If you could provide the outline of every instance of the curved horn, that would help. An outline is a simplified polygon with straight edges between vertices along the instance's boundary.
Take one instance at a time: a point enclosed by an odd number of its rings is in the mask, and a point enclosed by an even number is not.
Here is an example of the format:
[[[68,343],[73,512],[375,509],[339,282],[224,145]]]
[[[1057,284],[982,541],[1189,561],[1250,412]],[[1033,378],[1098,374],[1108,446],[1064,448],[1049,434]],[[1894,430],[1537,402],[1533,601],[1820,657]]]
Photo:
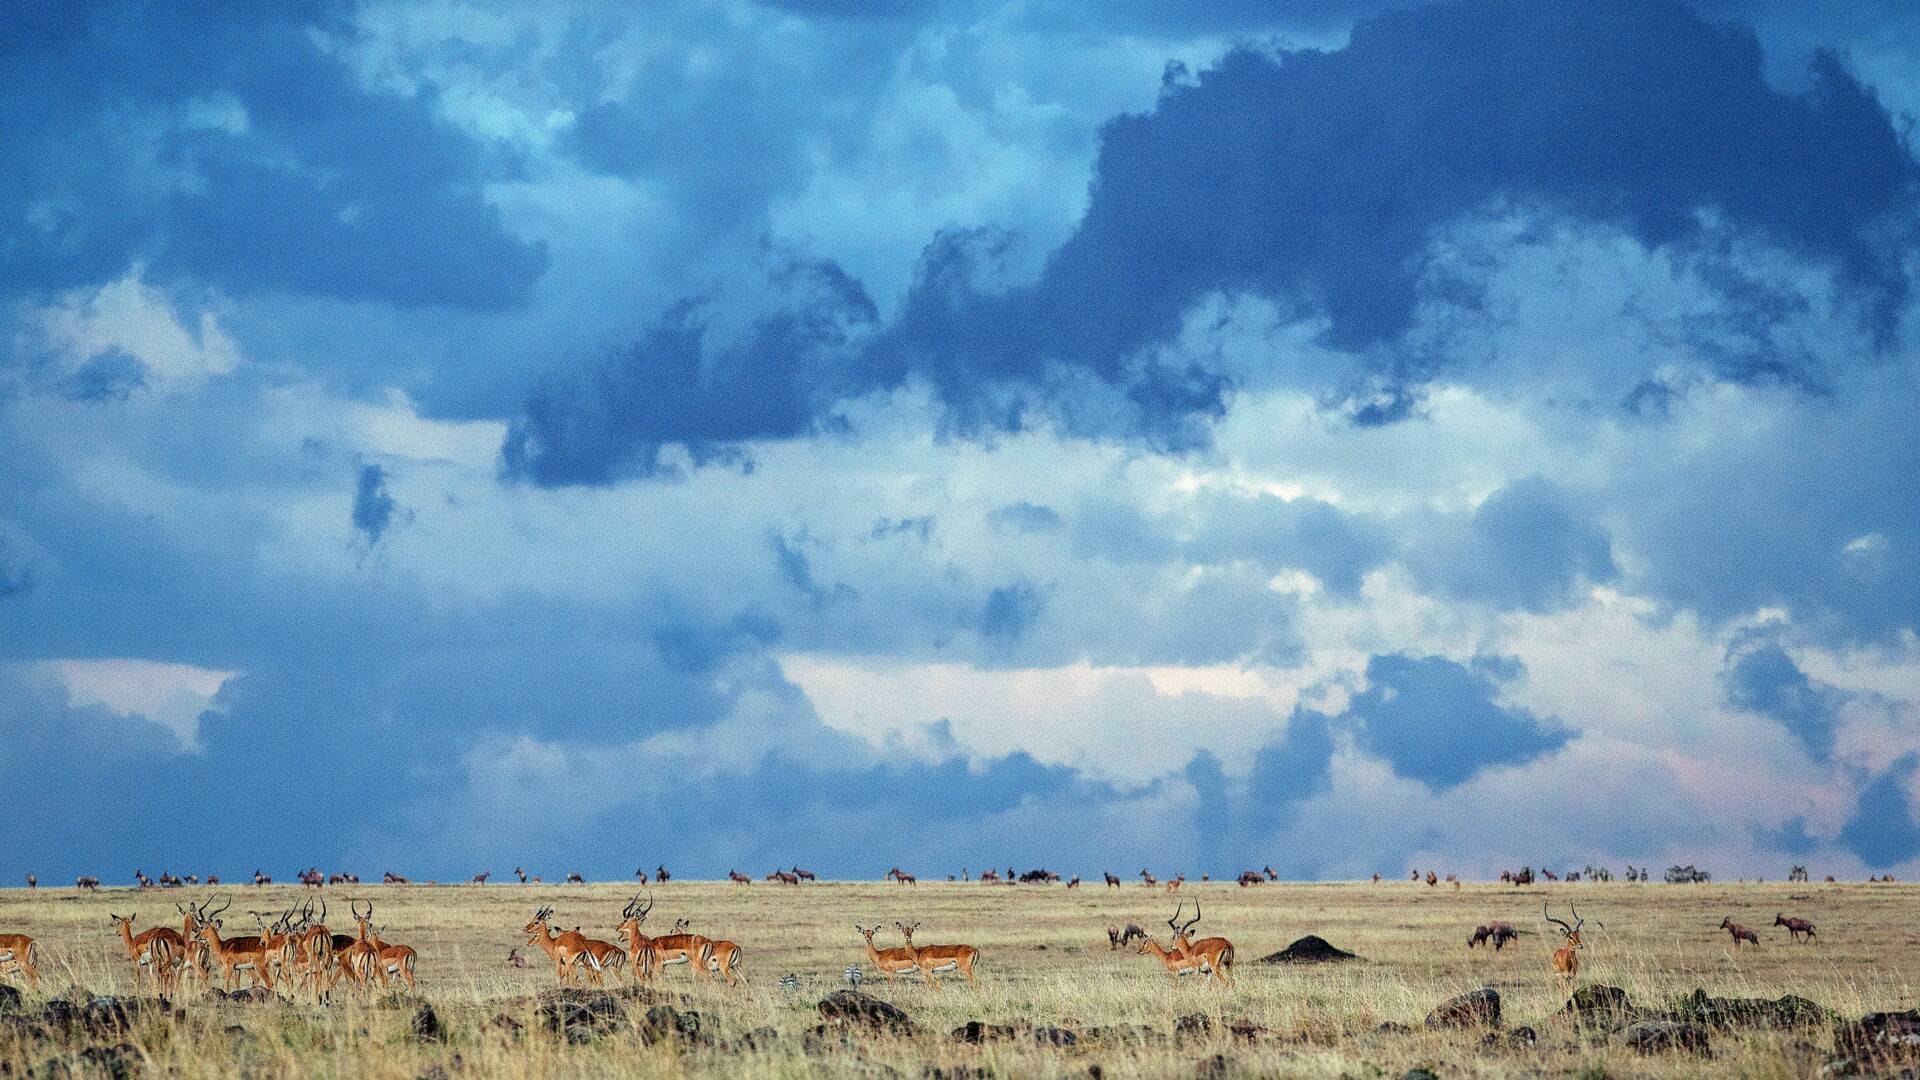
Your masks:
[[[1565,921],[1552,917],[1549,912],[1546,901],[1543,898],[1543,918],[1547,921],[1555,924],[1562,930],[1563,934],[1569,936],[1574,932],[1574,928],[1568,925]]]
[[[1178,921],[1184,910],[1184,900],[1177,906],[1175,915],[1169,918],[1167,922],[1171,930],[1178,934],[1179,930]]]
[[[1577,906],[1570,903],[1570,911],[1574,916],[1576,921],[1573,930],[1577,933],[1584,923],[1584,918],[1578,915]]]
[[[1183,933],[1191,929],[1201,918],[1200,900],[1196,896],[1196,911],[1194,916],[1183,925],[1182,930]]]

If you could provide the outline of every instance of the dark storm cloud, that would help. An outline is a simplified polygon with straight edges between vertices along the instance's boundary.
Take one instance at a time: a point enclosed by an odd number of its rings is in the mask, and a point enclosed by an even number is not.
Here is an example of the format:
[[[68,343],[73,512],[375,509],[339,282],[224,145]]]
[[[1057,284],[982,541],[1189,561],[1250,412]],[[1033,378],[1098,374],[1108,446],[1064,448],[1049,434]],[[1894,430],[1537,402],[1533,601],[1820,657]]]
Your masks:
[[[1724,678],[1730,702],[1736,706],[1766,716],[1780,723],[1798,740],[1815,761],[1827,762],[1833,754],[1838,710],[1846,703],[1847,695],[1836,688],[1813,682],[1778,643],[1769,641],[1739,643],[1729,654]]]
[[[1007,239],[993,230],[947,231],[927,247],[904,307],[869,347],[840,366],[791,362],[804,341],[707,357],[781,407],[744,413],[702,376],[700,336],[678,312],[622,360],[600,367],[579,394],[536,397],[508,447],[511,467],[543,484],[594,483],[650,470],[660,442],[794,437],[842,396],[920,379],[937,391],[955,430],[1019,429],[1035,409],[1053,411],[1070,431],[1136,435],[1165,450],[1203,444],[1208,423],[1224,411],[1230,380],[1201,365],[1150,360],[1143,349],[1172,339],[1192,305],[1215,292],[1247,292],[1325,311],[1335,344],[1364,349],[1395,341],[1413,320],[1423,253],[1440,227],[1496,204],[1535,206],[1624,229],[1644,244],[1717,265],[1703,213],[1840,273],[1884,333],[1906,289],[1899,267],[1900,238],[1911,235],[1915,167],[1886,110],[1829,55],[1817,55],[1806,92],[1781,93],[1763,79],[1761,49],[1749,30],[1704,20],[1666,0],[1616,0],[1566,7],[1515,0],[1472,0],[1384,14],[1357,25],[1347,46],[1333,51],[1234,49],[1192,80],[1170,80],[1153,112],[1116,118],[1105,127],[1084,219],[1031,283],[994,284]],[[1739,354],[1722,366],[1729,378],[1797,378],[1793,355]],[[1357,414],[1362,423],[1404,419],[1417,398],[1399,385]],[[1384,361],[1397,379],[1419,379],[1449,358],[1412,352]],[[657,398],[688,406],[668,416],[651,405]],[[616,427],[623,437],[566,436]]]
[[[388,472],[378,464],[367,464],[359,471],[351,513],[352,527],[363,535],[369,548],[377,546],[386,534],[394,520],[398,505],[387,488]]]
[[[1000,507],[989,513],[987,520],[997,528],[1024,533],[1040,533],[1057,531],[1063,525],[1060,515],[1049,506],[1028,502],[1023,500]]]
[[[1920,821],[1916,821],[1907,785],[1920,763],[1920,757],[1910,754],[1896,762],[1861,793],[1854,814],[1841,830],[1839,840],[1871,867],[1884,868],[1920,856]]]
[[[1414,543],[1407,563],[1423,586],[1448,597],[1540,612],[1576,602],[1580,584],[1604,584],[1619,577],[1607,532],[1592,520],[1591,512],[1562,487],[1538,475],[1511,482],[1487,498],[1465,519],[1441,523]]]
[[[351,38],[350,8],[335,3],[154,5],[117,1],[27,0],[11,9],[0,38],[0,217],[0,271],[13,289],[48,290],[102,283],[143,262],[155,278],[186,276],[239,295],[266,289],[350,299],[490,308],[517,302],[546,265],[542,246],[509,236],[479,188],[499,172],[477,146],[436,118],[433,89],[406,96],[368,89],[323,37]]]
[[[989,594],[980,618],[980,631],[983,637],[1003,648],[1010,647],[1020,641],[1040,618],[1046,607],[1046,595],[1030,583],[1022,581],[993,589]]]
[[[1560,748],[1570,737],[1553,723],[1497,704],[1498,683],[1516,676],[1518,663],[1482,658],[1467,667],[1437,656],[1377,655],[1369,661],[1366,671],[1369,689],[1354,696],[1342,720],[1354,724],[1358,745],[1392,763],[1396,772],[1439,789],[1453,787],[1494,766],[1523,764]]]

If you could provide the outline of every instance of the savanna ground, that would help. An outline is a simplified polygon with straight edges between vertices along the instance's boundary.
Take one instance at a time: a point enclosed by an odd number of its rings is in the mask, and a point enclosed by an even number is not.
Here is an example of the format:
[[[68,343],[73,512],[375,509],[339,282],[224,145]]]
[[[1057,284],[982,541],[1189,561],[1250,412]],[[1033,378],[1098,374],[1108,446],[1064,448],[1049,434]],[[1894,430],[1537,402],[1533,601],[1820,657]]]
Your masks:
[[[340,990],[329,1008],[302,999],[263,1005],[212,1004],[182,992],[175,1018],[140,1023],[129,1037],[142,1068],[158,1075],[198,1077],[305,1075],[412,1078],[439,1068],[449,1077],[907,1076],[1089,1076],[1224,1076],[1395,1077],[1422,1066],[1440,1075],[1810,1077],[1832,1056],[1830,1030],[1714,1032],[1712,1057],[1636,1054],[1617,1037],[1586,1033],[1555,1017],[1568,988],[1548,967],[1558,936],[1540,920],[1540,901],[1579,904],[1588,936],[1579,982],[1619,985],[1641,1006],[1659,1007],[1700,987],[1717,996],[1805,996],[1845,1017],[1915,1006],[1920,910],[1908,885],[1757,884],[1694,886],[1608,883],[1526,887],[1398,884],[1187,884],[1180,896],[1205,902],[1197,935],[1226,935],[1236,944],[1238,984],[1233,990],[1171,979],[1153,957],[1109,950],[1105,926],[1134,920],[1163,941],[1174,902],[1163,889],[922,883],[729,884],[676,881],[658,888],[648,928],[657,934],[684,916],[697,932],[740,942],[749,984],[731,989],[691,979],[685,966],[669,968],[656,983],[675,1005],[700,1011],[713,1045],[648,1042],[629,1028],[578,1045],[549,1035],[536,1023],[537,994],[556,985],[552,968],[519,931],[538,905],[553,905],[556,924],[607,938],[631,889],[617,885],[328,887],[334,927],[348,927],[348,896],[372,898],[385,937],[419,949],[419,992],[448,1026],[446,1042],[423,1044],[407,1035],[417,999],[396,993],[369,1003]],[[208,890],[74,892],[0,890],[0,931],[38,937],[45,980],[24,1002],[30,1011],[52,996],[142,993],[107,914],[112,910],[178,926],[174,901],[207,898]],[[890,986],[873,972],[853,924],[883,923],[882,944],[899,944],[893,920],[921,921],[920,945],[966,941],[982,949],[977,991],[948,975],[937,993],[908,978]],[[821,1019],[816,1007],[855,962],[867,969],[862,989],[906,1009],[918,1028],[913,1036],[859,1036],[849,1048],[805,1039]],[[1531,1025],[1540,1033],[1536,1047],[1482,1047],[1482,1031],[1427,1031],[1422,1018],[1441,1000],[1487,985],[1502,994],[1506,1026]],[[55,1061],[79,1062],[75,1046],[0,1032],[0,1074],[62,1075]],[[1025,1028],[1058,1025],[1082,1034],[1076,1046],[1041,1046],[1029,1035],[973,1046],[949,1034],[970,1019]],[[1363,956],[1360,962],[1294,968],[1256,961],[1309,933]],[[230,933],[248,909],[284,908],[306,897],[297,887],[228,887]],[[1500,953],[1464,946],[1473,926],[1498,918],[1534,932]],[[1771,924],[1777,910],[1818,923],[1818,945],[1794,946]],[[1763,944],[1735,951],[1718,924],[1725,914],[1760,931]],[[1176,1018],[1199,1011],[1216,1021],[1210,1034],[1173,1037]],[[517,1037],[487,1025],[502,1012],[527,1025]],[[1224,1029],[1240,1019],[1267,1030],[1251,1042]],[[747,1050],[740,1036],[767,1026],[779,1037]],[[1132,1037],[1086,1033],[1123,1024],[1152,1030]],[[523,970],[504,963],[516,945],[531,959]],[[786,972],[799,976],[797,992],[779,985]]]

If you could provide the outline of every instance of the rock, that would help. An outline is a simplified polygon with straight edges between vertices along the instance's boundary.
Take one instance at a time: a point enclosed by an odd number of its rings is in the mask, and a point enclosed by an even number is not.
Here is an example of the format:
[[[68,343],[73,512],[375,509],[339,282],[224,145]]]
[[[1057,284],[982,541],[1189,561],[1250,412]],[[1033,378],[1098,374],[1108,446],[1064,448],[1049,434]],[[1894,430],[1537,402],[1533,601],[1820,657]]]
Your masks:
[[[1060,1047],[1075,1046],[1079,1040],[1077,1033],[1064,1028],[1049,1026],[1043,1026],[1034,1028],[1032,1035],[1035,1042],[1040,1045]]]
[[[993,1070],[985,1066],[975,1066],[962,1064],[946,1066],[929,1065],[923,1067],[921,1075],[926,1080],[992,1080],[996,1075]]]
[[[670,1005],[661,1004],[651,1007],[637,1027],[643,1043],[650,1045],[661,1042],[676,1042],[688,1044],[710,1042],[710,1038],[703,1034],[703,1015],[695,1011],[681,1011]]]
[[[1259,963],[1312,964],[1348,961],[1361,959],[1356,954],[1339,949],[1316,935],[1308,935],[1295,941],[1286,948],[1261,958]]]
[[[43,1004],[41,1011],[41,1021],[50,1028],[62,1029],[69,1028],[75,1023],[78,1011],[72,1003],[63,997],[54,997]]]
[[[1667,1020],[1647,1020],[1634,1023],[1627,1028],[1625,1036],[1627,1045],[1640,1054],[1687,1052],[1704,1057],[1711,1056],[1709,1032],[1705,1026],[1690,1022]]]
[[[1379,1034],[1388,1035],[1410,1034],[1414,1029],[1408,1025],[1392,1021],[1387,1021],[1380,1024],[1375,1031]]]
[[[1834,1049],[1842,1056],[1872,1060],[1920,1057],[1920,1009],[1901,1012],[1870,1013],[1859,1021],[1837,1024],[1834,1030]]]
[[[1178,1017],[1174,1024],[1174,1035],[1185,1037],[1199,1037],[1209,1035],[1213,1025],[1210,1017],[1202,1013],[1192,1013]]]
[[[625,1010],[613,996],[604,992],[572,988],[543,992],[536,1016],[538,1022],[548,1030],[563,1035],[571,1042],[582,1042],[617,1029],[625,1017]]]
[[[1167,1040],[1166,1034],[1145,1025],[1133,1024],[1121,1024],[1090,1028],[1085,1031],[1084,1040],[1111,1043],[1132,1043],[1138,1045],[1159,1045]]]
[[[1673,1019],[1700,1023],[1717,1029],[1760,1028],[1781,1030],[1819,1025],[1832,1019],[1827,1009],[1807,999],[1788,994],[1777,999],[1751,998],[1717,998],[1708,996],[1703,989],[1696,989],[1693,995],[1678,1002],[1672,1010]]]
[[[1448,999],[1430,1012],[1424,1020],[1428,1028],[1460,1028],[1482,1026],[1498,1026],[1501,1021],[1501,999],[1498,991],[1490,987],[1483,988]]]
[[[1577,987],[1561,1011],[1566,1014],[1577,1016],[1593,1014],[1629,1014],[1635,1011],[1629,996],[1621,987],[1595,984]]]
[[[258,985],[232,991],[225,997],[229,1002],[240,1004],[266,1004],[275,1000],[275,995],[265,987]]]
[[[1225,1080],[1232,1075],[1234,1070],[1232,1061],[1223,1054],[1216,1054],[1211,1057],[1203,1060],[1197,1064],[1194,1075],[1196,1080]]]
[[[1400,1080],[1439,1080],[1438,1074],[1434,1069],[1424,1066],[1418,1066],[1409,1070],[1401,1076]]]
[[[1016,1036],[1018,1030],[1011,1025],[999,1024],[987,1024],[977,1020],[970,1020],[965,1024],[953,1030],[952,1038],[958,1041],[976,1044],[988,1041],[1010,1039]]]
[[[837,990],[819,1002],[817,1008],[823,1019],[829,1023],[864,1027],[871,1030],[905,1035],[914,1029],[907,1013],[894,1005],[855,990]]]
[[[446,1040],[445,1027],[430,1003],[420,1002],[408,1022],[408,1033],[414,1038],[421,1041],[442,1042]]]
[[[503,1012],[496,1015],[483,1026],[483,1030],[513,1040],[517,1040],[522,1036],[525,1027],[523,1023]]]
[[[78,1068],[62,1058],[49,1058],[33,1071],[34,1076],[51,1080],[55,1078],[84,1078],[88,1080],[130,1080],[143,1074],[144,1063],[140,1053],[133,1045],[123,1042],[106,1046],[88,1046],[75,1055]]]
[[[1243,1018],[1226,1021],[1226,1028],[1232,1036],[1243,1041],[1252,1042],[1270,1033],[1268,1029]]]
[[[762,1025],[745,1032],[735,1042],[736,1049],[740,1051],[766,1051],[778,1046],[782,1039],[774,1027]]]
[[[0,1013],[9,1014],[23,1012],[23,995],[19,989],[9,984],[0,983]]]
[[[846,1025],[822,1023],[810,1029],[802,1036],[802,1051],[809,1056],[836,1056],[852,1053],[854,1048]]]
[[[1491,1049],[1512,1049],[1517,1050],[1532,1049],[1537,1046],[1538,1038],[1537,1032],[1531,1026],[1523,1026],[1504,1032],[1489,1032],[1482,1040],[1481,1046]]]

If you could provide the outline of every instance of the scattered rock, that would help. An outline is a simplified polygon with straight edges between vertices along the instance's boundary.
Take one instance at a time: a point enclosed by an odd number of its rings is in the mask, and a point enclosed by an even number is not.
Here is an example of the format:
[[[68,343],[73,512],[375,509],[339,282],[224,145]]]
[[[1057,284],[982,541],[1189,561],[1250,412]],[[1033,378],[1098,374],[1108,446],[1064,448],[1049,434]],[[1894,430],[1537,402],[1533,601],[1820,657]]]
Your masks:
[[[1642,1054],[1677,1052],[1688,1052],[1704,1057],[1711,1056],[1709,1032],[1705,1026],[1690,1022],[1667,1020],[1645,1020],[1633,1024],[1626,1029],[1626,1042],[1629,1047]]]
[[[1362,959],[1355,954],[1339,949],[1316,935],[1308,935],[1295,941],[1286,948],[1261,958],[1260,963],[1301,964],[1312,964],[1348,961]]]
[[[1414,1029],[1408,1025],[1392,1021],[1387,1021],[1380,1024],[1376,1030],[1377,1034],[1390,1035],[1410,1034]]]
[[[1132,1043],[1138,1045],[1159,1045],[1167,1040],[1166,1034],[1145,1025],[1130,1024],[1091,1027],[1084,1032],[1084,1040],[1091,1041],[1113,1043]]]
[[[522,1022],[503,1012],[496,1015],[483,1026],[482,1030],[506,1037],[511,1040],[517,1040],[522,1036],[525,1026]]]
[[[810,1056],[837,1056],[853,1052],[854,1046],[845,1024],[831,1024],[823,1023],[810,1029],[803,1035],[802,1044],[803,1052]]]
[[[976,1044],[988,1041],[1010,1039],[1016,1036],[1017,1030],[1014,1026],[1003,1024],[987,1024],[977,1020],[971,1020],[952,1031],[952,1038],[958,1041]]]
[[[942,1066],[928,1064],[923,1067],[921,1076],[926,1080],[992,1080],[996,1074],[989,1067],[961,1064]]]
[[[1490,987],[1483,988],[1448,999],[1430,1012],[1424,1020],[1428,1028],[1460,1028],[1482,1026],[1498,1026],[1501,1021],[1501,999],[1498,991]]]
[[[855,990],[837,990],[819,1002],[817,1008],[823,1019],[829,1023],[861,1026],[872,1030],[900,1034],[911,1033],[913,1026],[907,1013],[894,1005]]]
[[[1061,1027],[1041,1026],[1034,1029],[1032,1033],[1035,1042],[1040,1045],[1059,1047],[1075,1046],[1079,1040],[1077,1033]]]
[[[1627,991],[1615,986],[1605,985],[1584,985],[1575,990],[1561,1011],[1576,1018],[1607,1017],[1629,1015],[1635,1011]]]
[[[1761,1028],[1781,1030],[1819,1025],[1830,1021],[1831,1015],[1825,1008],[1805,998],[1789,994],[1777,999],[1751,998],[1717,998],[1708,996],[1704,989],[1696,989],[1693,995],[1678,1002],[1672,1010],[1673,1019],[1700,1023],[1721,1030],[1736,1028]]]
[[[1234,1071],[1233,1062],[1223,1054],[1216,1054],[1209,1058],[1204,1059],[1197,1064],[1194,1075],[1196,1080],[1227,1080]]]
[[[711,1042],[710,1037],[703,1034],[703,1016],[699,1012],[678,1010],[674,1006],[662,1004],[650,1008],[637,1028],[643,1043],[650,1045],[661,1042],[676,1042],[688,1044]]]
[[[0,1013],[17,1013],[23,1011],[23,996],[20,990],[10,984],[0,983]]]
[[[34,1069],[32,1075],[43,1080],[100,1080],[130,1080],[143,1074],[144,1064],[140,1052],[131,1044],[123,1042],[107,1046],[88,1046],[75,1055],[77,1065],[62,1057],[48,1058]]]
[[[739,1037],[735,1043],[736,1049],[743,1051],[766,1051],[776,1046],[782,1041],[778,1031],[772,1027],[763,1025],[750,1030]]]
[[[1859,1021],[1837,1024],[1834,1030],[1834,1045],[1837,1052],[1846,1057],[1879,1060],[1920,1056],[1920,1009],[1901,1012],[1885,1012],[1869,1014]]]
[[[1526,1025],[1504,1032],[1490,1032],[1482,1040],[1482,1046],[1491,1049],[1508,1049],[1519,1050],[1532,1049],[1537,1046],[1538,1036],[1534,1028]]]
[[[408,1031],[413,1038],[421,1041],[444,1042],[446,1038],[445,1027],[432,1006],[426,1002],[421,1002],[415,1010],[408,1023]]]
[[[1174,1023],[1174,1035],[1185,1037],[1202,1037],[1211,1033],[1213,1023],[1210,1017],[1202,1013],[1193,1013],[1179,1016]]]
[[[1243,1041],[1252,1042],[1270,1033],[1268,1029],[1243,1018],[1226,1021],[1226,1030],[1234,1037]]]
[[[572,1042],[581,1042],[617,1029],[625,1017],[625,1010],[613,996],[604,992],[572,988],[543,992],[536,1016],[540,1024],[550,1031],[563,1035]]]
[[[1401,1076],[1400,1080],[1439,1080],[1438,1073],[1432,1068],[1424,1066],[1418,1066],[1409,1070]]]

